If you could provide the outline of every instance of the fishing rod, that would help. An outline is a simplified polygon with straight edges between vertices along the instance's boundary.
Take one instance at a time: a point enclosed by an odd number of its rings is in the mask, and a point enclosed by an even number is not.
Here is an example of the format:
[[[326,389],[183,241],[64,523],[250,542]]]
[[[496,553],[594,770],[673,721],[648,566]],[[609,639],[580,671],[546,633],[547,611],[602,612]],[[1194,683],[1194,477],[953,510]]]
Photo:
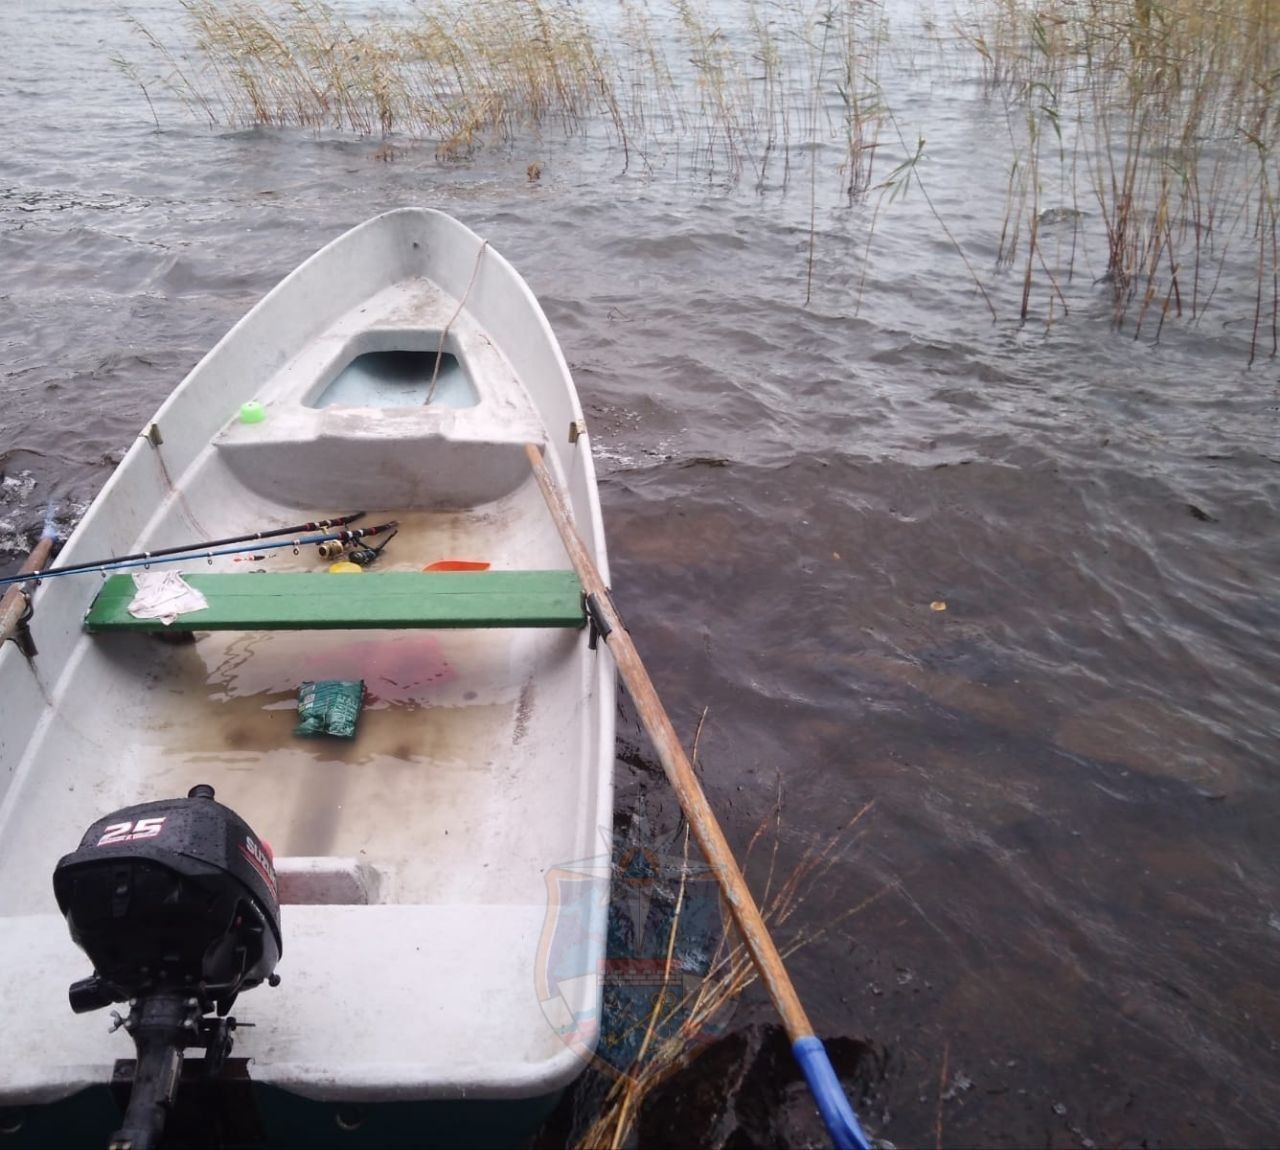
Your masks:
[[[154,560],[158,557],[193,552],[205,553],[209,548],[223,547],[244,542],[314,531],[322,531],[328,528],[341,528],[365,515],[365,511],[358,511],[344,516],[264,531],[244,534],[206,542],[162,548],[147,552],[140,552],[113,557],[109,560],[92,561],[52,568],[35,573],[40,579],[48,576],[103,569],[104,564],[129,562],[135,560]],[[18,580],[11,578],[0,580],[0,585]]]
[[[12,576],[0,579],[0,586],[27,581],[39,582],[44,579],[73,574],[99,573],[142,566],[147,567],[154,563],[169,563],[202,557],[210,560],[214,557],[292,547],[297,551],[305,546],[333,541],[352,541],[373,536],[398,528],[398,522],[392,521],[372,527],[334,532],[320,535],[266,543],[256,540],[243,547],[226,548],[194,551],[183,554],[166,554],[158,552],[138,557],[102,562],[92,565],[82,565]]]

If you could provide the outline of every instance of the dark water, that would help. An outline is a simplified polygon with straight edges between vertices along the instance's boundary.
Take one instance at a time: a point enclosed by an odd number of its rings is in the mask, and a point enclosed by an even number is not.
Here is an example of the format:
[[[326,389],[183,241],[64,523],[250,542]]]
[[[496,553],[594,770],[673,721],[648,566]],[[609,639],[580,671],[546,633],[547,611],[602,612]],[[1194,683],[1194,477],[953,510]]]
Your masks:
[[[595,441],[618,600],[680,731],[690,739],[705,709],[699,750],[707,792],[739,850],[783,795],[775,869],[781,876],[874,800],[780,935],[784,943],[823,930],[790,959],[803,1000],[859,1090],[870,1130],[904,1145],[1194,1146],[1274,1144],[1280,1125],[1280,797],[1274,756],[1280,689],[1280,386],[1274,361],[1246,368],[1248,332],[1226,314],[1139,341],[1111,329],[1108,289],[1079,276],[1069,322],[1016,324],[1020,277],[993,272],[1004,172],[985,150],[1003,122],[977,91],[909,57],[894,70],[903,137],[927,132],[932,199],[995,295],[996,323],[918,193],[874,213],[875,199],[850,205],[824,176],[816,195],[813,300],[804,306],[811,205],[807,179],[767,193],[683,179],[670,165],[630,171],[598,140],[532,139],[444,166],[425,148],[382,163],[374,144],[276,131],[208,130],[157,94],[161,128],[109,56],[137,50],[128,29],[96,6],[50,1],[0,13],[0,387],[0,542],[10,569],[53,498],[68,529],[160,401],[239,316],[309,253],[373,212],[413,203],[444,208],[490,239],[524,274],[546,309],[572,367]],[[752,990],[734,1013],[730,1034],[649,1107],[639,1127],[643,1144],[814,1145],[821,1139],[762,999]],[[625,701],[619,726],[619,830],[665,842],[678,809]],[[775,835],[758,843],[748,870],[763,889]]]

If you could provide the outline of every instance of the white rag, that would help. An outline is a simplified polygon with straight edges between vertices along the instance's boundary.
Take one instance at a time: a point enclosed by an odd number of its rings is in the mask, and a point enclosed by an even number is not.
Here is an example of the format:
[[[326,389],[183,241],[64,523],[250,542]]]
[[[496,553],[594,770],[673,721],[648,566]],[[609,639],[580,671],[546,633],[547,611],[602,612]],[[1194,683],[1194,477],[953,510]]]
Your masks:
[[[208,602],[203,594],[185,582],[178,572],[167,572],[133,573],[136,593],[128,608],[129,614],[140,619],[159,619],[166,625],[171,625],[179,615],[208,608]]]

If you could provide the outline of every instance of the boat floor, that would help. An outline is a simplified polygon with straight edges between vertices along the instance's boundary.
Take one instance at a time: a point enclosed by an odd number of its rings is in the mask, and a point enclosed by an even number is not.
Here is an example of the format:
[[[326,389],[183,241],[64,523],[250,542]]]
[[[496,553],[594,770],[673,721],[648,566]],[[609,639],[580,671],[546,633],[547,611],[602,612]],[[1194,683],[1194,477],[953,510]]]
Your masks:
[[[362,898],[339,894],[341,882],[281,910],[285,941],[281,988],[255,990],[236,1011],[257,1024],[237,1046],[256,1060],[255,1076],[316,1097],[522,1096],[571,1077],[578,1068],[541,1002],[539,954],[557,869],[607,850],[609,828],[596,825],[600,803],[596,660],[581,629],[500,630],[197,632],[193,643],[132,634],[86,635],[62,677],[5,805],[0,873],[24,878],[0,886],[0,914],[25,960],[0,966],[0,998],[14,1007],[0,1042],[0,1059],[13,1066],[19,1037],[40,1026],[47,1057],[95,1082],[128,1046],[68,1011],[50,1013],[48,1001],[89,970],[51,904],[47,882],[59,855],[74,848],[90,823],[120,806],[186,793],[195,783],[208,783],[271,844],[283,872],[296,860],[318,860],[340,879],[358,864],[377,876]],[[400,520],[378,569],[414,570],[439,559],[489,560],[496,569],[561,568],[566,562],[531,482],[504,499],[471,512],[370,512],[361,523]],[[295,737],[297,687],[303,680],[364,679],[368,693],[354,740]],[[244,509],[194,494],[149,546],[190,538],[194,520],[213,536],[244,529]],[[177,564],[175,570],[314,570],[318,579],[347,578],[356,594],[362,575],[330,575],[312,548],[295,555],[285,547],[258,561]],[[34,1057],[0,1088],[0,1099],[22,1097],[51,1076]],[[256,524],[289,523],[321,512],[275,506],[243,492]],[[595,989],[585,986],[565,1017],[594,1001]]]
[[[367,860],[383,875],[385,900],[403,902],[544,900],[545,837],[527,834],[528,827],[567,824],[563,789],[549,784],[545,768],[583,744],[565,731],[582,677],[579,630],[537,629],[197,632],[193,643],[131,634],[94,636],[86,656],[102,662],[91,698],[68,690],[35,753],[41,766],[26,795],[59,794],[58,813],[27,833],[14,827],[0,846],[0,867],[35,850],[35,838],[68,850],[91,821],[117,806],[185,793],[194,784],[207,781],[271,843],[277,857],[329,856]],[[519,542],[518,517],[505,505],[480,514],[379,511],[366,514],[363,525],[397,519],[401,525],[375,570],[416,570],[438,559],[470,559],[512,569],[523,555],[536,567],[551,566],[543,540]],[[355,739],[295,737],[297,691],[302,680],[362,679],[367,693]],[[313,546],[295,557],[288,548],[262,552],[261,562],[176,564],[167,570],[315,571],[318,578],[351,580],[354,595],[362,575],[328,575]],[[44,892],[19,884],[0,889],[0,913],[13,914],[47,906]]]

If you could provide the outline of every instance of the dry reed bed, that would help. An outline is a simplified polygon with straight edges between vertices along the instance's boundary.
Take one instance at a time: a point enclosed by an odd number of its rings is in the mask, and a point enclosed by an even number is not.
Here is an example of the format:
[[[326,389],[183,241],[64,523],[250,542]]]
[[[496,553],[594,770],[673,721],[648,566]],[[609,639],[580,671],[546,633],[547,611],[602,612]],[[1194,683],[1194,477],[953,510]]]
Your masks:
[[[820,141],[838,146],[850,195],[867,189],[878,123],[878,52],[882,21],[871,0],[746,0],[745,32],[725,33],[705,0],[664,0],[658,12],[645,0],[624,0],[587,10],[570,0],[429,0],[389,17],[350,19],[319,0],[182,0],[196,51],[189,60],[134,21],[162,63],[162,81],[211,123],[305,127],[433,142],[442,159],[463,157],[482,144],[509,141],[526,131],[554,129],[570,135],[604,124],[629,165],[677,150],[691,172],[730,184],[748,174],[761,187],[790,175],[791,144]]]
[[[1023,269],[1022,316],[1027,318],[1034,284],[1046,284],[1053,305],[1067,306],[1061,280],[1074,274],[1078,231],[1073,226],[1065,251],[1045,252],[1042,224],[1081,219],[1084,210],[1097,210],[1105,230],[1107,267],[1116,324],[1156,335],[1171,315],[1199,319],[1224,281],[1252,284],[1250,358],[1276,354],[1280,308],[1280,264],[1277,259],[1277,193],[1280,182],[1280,7],[1270,0],[975,0],[957,20],[960,41],[977,52],[990,90],[1007,101],[1013,156],[1000,258]]]
[[[180,54],[138,25],[162,64],[162,81],[211,123],[295,126],[431,144],[446,161],[532,133],[604,134],[629,166],[652,167],[674,159],[677,174],[727,185],[746,180],[759,191],[805,184],[811,211],[806,303],[812,293],[819,186],[827,194],[835,168],[848,200],[879,191],[867,231],[874,234],[882,205],[921,180],[914,153],[882,97],[881,72],[888,22],[877,0],[743,0],[725,27],[717,0],[619,0],[603,6],[569,0],[427,0],[384,17],[350,18],[318,0],[182,0],[195,52]],[[944,49],[959,44],[1008,111],[1010,160],[998,264],[1019,274],[1024,321],[1045,301],[1047,323],[1066,311],[1085,245],[1103,240],[1106,257],[1089,262],[1109,285],[1116,325],[1155,339],[1173,316],[1196,321],[1214,304],[1230,323],[1248,322],[1250,362],[1280,347],[1280,151],[1280,4],[1269,0],[964,0]],[[873,162],[886,124],[908,158],[890,173],[875,174]],[[980,274],[929,199],[929,208],[995,315]]]
[[[668,934],[665,977],[648,1014],[631,1021],[641,1039],[634,1060],[620,1072],[598,1061],[598,1069],[613,1080],[591,1123],[574,1138],[576,1150],[618,1149],[632,1137],[644,1101],[689,1065],[705,1049],[702,1037],[722,1029],[731,1008],[758,975],[726,908],[722,915],[728,929],[711,957],[706,975],[687,993],[677,954],[689,861],[689,840],[687,828],[684,838],[684,860]],[[781,791],[773,813],[758,824],[745,853],[749,863],[761,839],[771,831],[773,842],[759,900],[766,923],[777,939],[784,959],[838,927],[894,890],[896,885],[885,886],[826,921],[821,927],[796,930],[791,922],[809,893],[858,843],[854,830],[873,807],[873,801],[863,805],[839,831],[808,849],[794,869],[780,882],[775,872],[781,831]]]

